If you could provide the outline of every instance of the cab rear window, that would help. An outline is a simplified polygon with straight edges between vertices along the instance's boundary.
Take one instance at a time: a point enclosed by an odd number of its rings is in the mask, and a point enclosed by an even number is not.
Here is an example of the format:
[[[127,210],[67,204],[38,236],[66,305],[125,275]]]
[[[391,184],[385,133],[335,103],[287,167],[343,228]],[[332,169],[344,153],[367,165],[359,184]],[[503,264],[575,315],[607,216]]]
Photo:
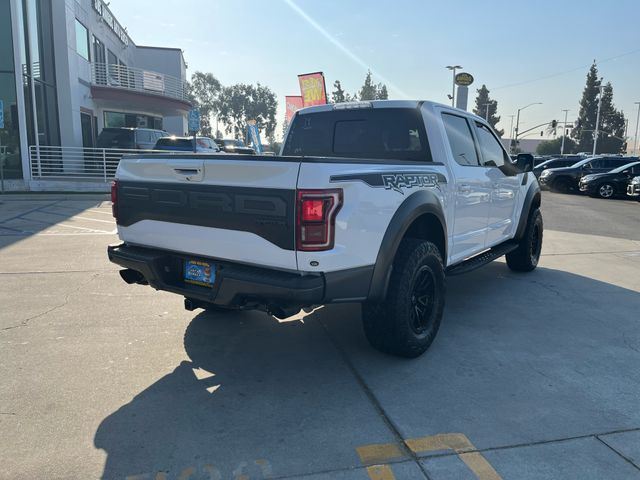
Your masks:
[[[283,155],[294,156],[343,157],[427,162],[432,161],[421,114],[417,108],[361,108],[309,113],[296,115],[290,129],[283,151]]]

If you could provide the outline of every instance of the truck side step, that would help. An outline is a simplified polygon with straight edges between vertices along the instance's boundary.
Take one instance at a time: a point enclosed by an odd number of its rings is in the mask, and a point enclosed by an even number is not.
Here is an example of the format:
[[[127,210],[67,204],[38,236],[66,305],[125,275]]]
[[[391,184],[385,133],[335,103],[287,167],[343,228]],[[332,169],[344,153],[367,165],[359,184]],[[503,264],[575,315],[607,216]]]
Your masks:
[[[447,269],[445,273],[449,276],[467,273],[485,265],[502,256],[514,250],[518,247],[518,243],[511,241],[507,241],[492,248],[476,256],[470,258]]]

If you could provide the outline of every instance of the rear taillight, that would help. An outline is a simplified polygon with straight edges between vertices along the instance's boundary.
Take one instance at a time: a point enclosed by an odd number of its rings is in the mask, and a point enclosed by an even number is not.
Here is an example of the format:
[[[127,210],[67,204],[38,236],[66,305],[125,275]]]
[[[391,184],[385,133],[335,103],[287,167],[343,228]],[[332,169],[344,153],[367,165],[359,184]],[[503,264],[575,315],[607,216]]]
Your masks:
[[[118,218],[117,211],[117,183],[115,180],[111,185],[111,192],[112,212],[113,216],[116,220],[116,222]]]
[[[343,189],[333,189],[331,190],[297,190],[296,239],[297,249],[301,251],[319,251],[333,249],[335,237],[335,218],[343,203]]]

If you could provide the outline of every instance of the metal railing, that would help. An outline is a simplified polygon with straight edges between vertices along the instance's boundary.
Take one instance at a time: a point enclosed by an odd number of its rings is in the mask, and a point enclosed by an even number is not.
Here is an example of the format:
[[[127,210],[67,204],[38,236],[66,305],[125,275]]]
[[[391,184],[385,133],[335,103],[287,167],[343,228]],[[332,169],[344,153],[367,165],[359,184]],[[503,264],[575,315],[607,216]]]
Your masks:
[[[181,100],[187,100],[186,82],[176,77],[153,71],[128,67],[123,65],[100,63],[91,63],[91,81],[93,85],[100,86],[105,86],[124,89],[165,96]]]
[[[151,153],[155,150],[144,150],[75,147],[46,146],[37,146],[31,145],[29,149],[31,175],[33,179],[70,180],[88,180],[108,182],[113,179],[120,160],[124,155],[131,154]]]

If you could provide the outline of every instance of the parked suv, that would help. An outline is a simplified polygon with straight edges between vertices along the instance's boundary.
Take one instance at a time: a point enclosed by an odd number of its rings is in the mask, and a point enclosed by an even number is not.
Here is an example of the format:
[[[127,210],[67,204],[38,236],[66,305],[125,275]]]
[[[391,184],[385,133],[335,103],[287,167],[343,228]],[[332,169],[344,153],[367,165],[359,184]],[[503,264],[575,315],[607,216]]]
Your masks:
[[[595,157],[590,157],[576,163],[569,167],[548,169],[543,171],[539,177],[540,187],[564,193],[578,190],[580,178],[585,175],[609,172],[615,168],[620,167],[629,163],[629,158],[620,156],[599,156]]]
[[[628,157],[625,159],[631,162],[606,173],[592,174],[583,176],[580,180],[579,187],[580,191],[588,194],[591,196],[598,196],[601,198],[611,198],[615,196],[625,195],[627,191],[627,185],[634,176],[640,175],[640,162],[638,158],[632,158]]]
[[[155,150],[173,151],[182,152],[194,152],[193,141],[193,137],[181,137],[171,136],[169,137],[164,137],[158,140],[154,147]],[[196,153],[215,153],[220,152],[220,150],[215,142],[211,139],[207,137],[196,137]]]
[[[109,127],[102,130],[97,139],[97,148],[131,149],[148,150],[153,149],[158,139],[168,136],[167,132],[163,130],[150,129],[144,128],[130,128],[126,127],[118,128],[113,128]]]
[[[221,150],[227,153],[247,154],[252,155],[256,153],[254,149],[246,145],[242,140],[238,139],[215,139],[216,144],[218,145]]]
[[[568,157],[562,157],[552,158],[545,161],[535,166],[534,167],[533,172],[537,179],[539,178],[542,172],[550,168],[555,168],[568,167],[573,165],[579,161],[583,159],[583,157],[575,156]]]

